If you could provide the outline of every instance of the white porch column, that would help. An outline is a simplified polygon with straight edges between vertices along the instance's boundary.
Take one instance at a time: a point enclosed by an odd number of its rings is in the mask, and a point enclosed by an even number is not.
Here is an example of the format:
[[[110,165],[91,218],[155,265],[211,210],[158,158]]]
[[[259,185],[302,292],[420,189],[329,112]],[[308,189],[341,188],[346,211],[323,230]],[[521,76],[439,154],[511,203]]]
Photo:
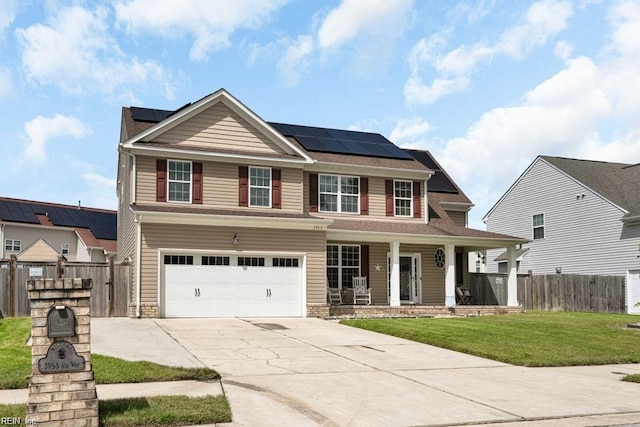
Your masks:
[[[396,307],[400,306],[400,278],[399,255],[399,242],[390,242],[390,306],[394,306]]]
[[[517,264],[516,260],[517,256],[517,252],[515,247],[507,247],[507,270],[508,274],[507,281],[507,306],[518,306],[517,285]]]
[[[455,294],[455,245],[451,244],[447,244],[444,246],[445,252],[445,305],[448,307],[455,307],[456,303]]]

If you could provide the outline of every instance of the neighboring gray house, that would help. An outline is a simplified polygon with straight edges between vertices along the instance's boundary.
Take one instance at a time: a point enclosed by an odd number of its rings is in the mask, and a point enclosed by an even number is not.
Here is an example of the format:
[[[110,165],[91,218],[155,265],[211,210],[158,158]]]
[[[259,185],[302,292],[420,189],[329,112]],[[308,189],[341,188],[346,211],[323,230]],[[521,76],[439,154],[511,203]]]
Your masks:
[[[592,161],[546,156],[539,156],[533,162],[490,210],[484,218],[488,231],[518,236],[531,240],[517,252],[518,273],[525,273],[530,269],[535,274],[566,274],[625,275],[640,269],[640,165]],[[506,265],[506,256],[499,250],[489,250],[486,257],[488,272],[502,272]]]

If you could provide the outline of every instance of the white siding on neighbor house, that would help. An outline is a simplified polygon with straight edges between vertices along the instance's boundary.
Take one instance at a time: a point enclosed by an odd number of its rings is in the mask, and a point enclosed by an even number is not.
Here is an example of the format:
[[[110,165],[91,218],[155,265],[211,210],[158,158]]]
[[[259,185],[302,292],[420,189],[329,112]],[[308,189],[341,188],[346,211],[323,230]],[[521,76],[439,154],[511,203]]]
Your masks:
[[[49,226],[25,225],[17,223],[13,224],[6,223],[5,228],[4,239],[21,240],[21,252],[26,249],[40,238],[47,242],[56,252],[61,253],[62,243],[69,243],[69,254],[66,258],[70,261],[76,261],[76,255],[77,247],[80,243],[74,229]],[[4,251],[5,257],[9,257],[12,254],[18,255],[18,252]],[[4,249],[5,242],[3,239],[2,244]]]
[[[511,189],[487,217],[487,230],[525,238],[533,241],[522,247],[531,249],[524,257],[519,269],[520,274],[530,269],[536,274],[553,274],[559,266],[563,274],[583,274],[624,275],[627,269],[638,266],[638,245],[640,241],[640,223],[633,226],[626,225],[620,220],[625,212],[539,158]],[[544,239],[533,240],[533,229],[532,221],[535,214],[544,214]],[[494,260],[504,250],[489,250],[487,254],[488,272],[498,272],[498,266]]]

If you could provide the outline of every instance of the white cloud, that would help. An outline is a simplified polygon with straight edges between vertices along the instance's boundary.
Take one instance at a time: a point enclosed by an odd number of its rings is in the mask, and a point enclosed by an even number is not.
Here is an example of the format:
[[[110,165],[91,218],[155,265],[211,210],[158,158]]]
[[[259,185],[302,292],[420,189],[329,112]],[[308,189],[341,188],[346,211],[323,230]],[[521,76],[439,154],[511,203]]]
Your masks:
[[[96,173],[88,172],[81,175],[90,190],[84,195],[83,204],[87,206],[96,207],[100,207],[110,209],[117,209],[116,190],[116,180],[112,178],[108,178]]]
[[[189,54],[191,60],[202,61],[206,60],[211,52],[231,46],[230,38],[233,33],[240,29],[253,29],[258,28],[269,19],[272,14],[286,2],[286,0],[235,0],[231,1],[217,0],[182,0],[178,2],[171,0],[127,0],[116,2],[115,7],[117,20],[124,25],[131,33],[154,33],[166,37],[171,38],[177,35],[189,34],[195,38]]]
[[[164,72],[158,64],[148,61],[141,61],[135,57],[129,58],[121,52],[116,41],[109,33],[107,8],[99,7],[93,11],[78,7],[69,7],[61,10],[45,23],[35,24],[25,29],[18,29],[16,33],[23,48],[22,61],[29,78],[37,83],[56,85],[66,92],[77,94],[99,92],[110,93],[129,87],[139,86],[153,80],[159,81],[162,86],[165,79]]]
[[[91,133],[91,129],[78,119],[72,116],[64,116],[58,114],[52,117],[45,117],[39,116],[25,123],[24,128],[26,134],[29,140],[25,147],[24,154],[27,159],[35,163],[39,163],[46,160],[47,143],[52,139],[69,136],[78,139],[82,138]]]
[[[499,55],[508,57],[515,60],[524,57],[533,49],[542,45],[565,29],[573,11],[570,1],[541,0],[530,7],[519,22],[502,33],[496,43],[481,42],[470,46],[461,45],[443,54],[438,53],[446,43],[445,34],[438,34],[428,40],[424,39],[415,44],[408,58],[411,74],[405,85],[405,100],[409,103],[433,103],[445,95],[466,89],[470,83],[469,76],[477,68],[479,64]],[[425,66],[434,68],[438,74],[430,85],[422,82],[421,73]]]
[[[284,55],[278,63],[278,68],[286,86],[291,87],[297,86],[300,80],[300,75],[308,69],[308,61],[309,55],[313,52],[314,44],[312,36],[303,35],[298,37],[295,41],[291,42],[287,48]]]
[[[18,0],[0,0],[0,39],[3,39],[4,33],[12,24],[18,11]]]
[[[574,14],[570,1],[543,0],[533,4],[528,10],[522,22],[506,31],[501,35],[500,40],[495,47],[496,52],[512,58],[518,58],[523,56],[536,47],[544,45],[549,38],[558,34],[566,28],[568,19]]]
[[[406,140],[418,138],[423,136],[431,130],[431,125],[426,121],[423,118],[415,116],[408,119],[402,119],[398,120],[396,126],[390,134],[390,140],[395,143],[399,144]]]
[[[554,54],[559,58],[564,60],[568,60],[571,56],[573,52],[573,46],[566,41],[562,40],[556,43],[554,50]]]
[[[476,204],[474,215],[484,215],[491,206],[537,155],[543,154],[590,158],[594,155],[586,156],[587,152],[601,154],[607,152],[596,130],[598,125],[613,113],[611,104],[603,87],[603,80],[599,68],[588,58],[580,57],[568,62],[566,68],[527,93],[521,105],[493,109],[485,113],[467,132],[466,136],[451,139],[442,144],[428,144],[423,141],[423,148],[430,148],[444,167],[456,180]],[[483,226],[475,220],[470,224],[477,228]]]
[[[431,104],[447,94],[463,91],[469,86],[471,80],[467,77],[457,77],[453,79],[435,79],[430,86],[426,85],[417,77],[410,77],[405,84],[404,89],[404,94],[406,102],[412,104],[416,103],[421,104]]]
[[[341,4],[336,8],[330,11],[323,22],[318,32],[318,44],[323,49],[328,49],[338,47],[343,44],[350,41],[362,33],[390,35],[396,35],[403,30],[406,15],[412,6],[413,0],[342,0]]]

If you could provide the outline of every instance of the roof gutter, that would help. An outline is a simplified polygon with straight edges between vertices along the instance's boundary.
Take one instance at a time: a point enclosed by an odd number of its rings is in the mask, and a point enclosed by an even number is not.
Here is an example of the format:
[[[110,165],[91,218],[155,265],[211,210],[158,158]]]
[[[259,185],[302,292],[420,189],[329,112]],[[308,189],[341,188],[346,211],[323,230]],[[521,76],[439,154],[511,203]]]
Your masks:
[[[624,217],[620,220],[624,223],[629,223],[640,222],[640,215],[633,215],[635,216]]]
[[[369,231],[339,230],[333,230],[329,229],[327,232],[327,239],[351,241],[388,243],[394,241],[406,244],[429,244],[436,245],[451,244],[468,247],[495,248],[502,248],[524,244],[530,240],[517,238],[510,239],[506,238],[492,238],[457,236],[433,235],[398,233],[384,233]]]

